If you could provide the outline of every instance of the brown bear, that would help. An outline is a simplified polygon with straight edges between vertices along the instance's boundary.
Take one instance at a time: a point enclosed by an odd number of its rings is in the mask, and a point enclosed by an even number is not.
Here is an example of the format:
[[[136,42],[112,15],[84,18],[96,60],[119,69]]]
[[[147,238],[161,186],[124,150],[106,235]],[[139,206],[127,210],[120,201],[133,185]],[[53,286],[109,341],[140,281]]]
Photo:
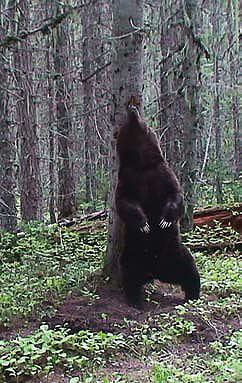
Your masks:
[[[137,308],[141,308],[143,303],[142,293],[144,284],[158,278],[162,282],[180,285],[184,292],[186,301],[199,298],[200,290],[200,278],[194,260],[188,249],[181,243],[179,229],[179,221],[183,213],[183,198],[181,188],[175,175],[164,158],[155,134],[141,119],[138,105],[131,101],[127,108],[127,122],[120,128],[117,138],[117,152],[119,159],[118,181],[115,196],[116,209],[119,216],[125,225],[125,240],[124,249],[120,259],[123,285],[128,304]]]

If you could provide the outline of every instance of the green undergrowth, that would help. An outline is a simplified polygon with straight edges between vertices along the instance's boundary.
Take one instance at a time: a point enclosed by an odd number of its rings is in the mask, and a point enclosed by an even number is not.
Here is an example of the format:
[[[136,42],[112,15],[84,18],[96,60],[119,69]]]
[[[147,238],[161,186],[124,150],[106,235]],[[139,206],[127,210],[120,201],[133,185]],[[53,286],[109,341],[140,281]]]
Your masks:
[[[152,382],[157,383],[163,383],[167,382],[178,383],[232,383],[239,382],[241,378],[242,368],[240,361],[240,354],[241,350],[238,346],[241,341],[241,332],[238,331],[226,337],[221,341],[217,340],[210,343],[210,352],[207,352],[202,355],[184,355],[183,358],[176,358],[172,364],[168,361],[154,364],[152,371]]]
[[[196,226],[193,231],[182,234],[183,241],[187,246],[192,248],[194,246],[203,248],[210,252],[214,252],[214,249],[222,247],[220,248],[227,250],[227,248],[233,248],[241,239],[240,233],[236,231],[230,226],[224,226],[219,222],[215,222],[215,227],[210,227],[206,225],[200,226]],[[225,244],[226,246],[222,246]]]
[[[104,251],[106,246],[106,235],[105,230],[90,234],[82,233],[66,228],[61,228],[54,226],[47,228],[41,225],[25,227],[24,235],[18,238],[16,234],[4,233],[0,233],[0,283],[1,287],[0,296],[0,325],[6,326],[13,317],[24,318],[36,317],[41,318],[41,316],[51,314],[60,300],[67,294],[74,289],[81,291],[83,290],[83,294],[88,294],[87,283],[88,279],[102,268]],[[44,307],[40,304],[44,301]]]
[[[142,322],[124,318],[115,324],[115,334],[82,330],[72,335],[67,328],[50,329],[45,323],[25,336],[14,334],[10,339],[6,337],[0,338],[0,383],[31,382],[31,377],[41,377],[34,382],[55,382],[53,376],[59,371],[65,378],[64,383],[177,383],[237,383],[241,375],[241,367],[239,363],[239,343],[241,343],[241,334],[238,329],[238,320],[241,308],[240,298],[241,288],[239,268],[239,252],[225,249],[213,252],[199,252],[193,253],[201,275],[202,287],[202,296],[198,301],[176,306],[168,312],[150,313]],[[94,230],[88,234],[78,228],[62,228],[55,226],[47,228],[40,225],[32,225],[24,228],[24,235],[18,237],[14,234],[0,233],[0,324],[2,329],[11,329],[12,321],[18,318],[27,322],[34,319],[53,315],[55,310],[68,295],[77,291],[81,295],[97,299],[95,277],[102,270],[106,244],[107,233],[103,230]],[[231,238],[237,239],[237,235],[231,228],[225,229],[218,225],[214,229],[210,229],[204,233],[197,229],[183,238],[187,244],[202,240],[221,238]],[[132,366],[132,360],[138,360],[139,368],[120,369],[120,360],[125,357]]]
[[[226,175],[227,181],[224,180],[222,185],[223,193],[224,207],[233,206],[237,204],[242,202],[241,197],[241,179],[236,180],[236,179],[231,180],[229,175]],[[210,184],[208,183],[200,186],[198,192],[198,206],[205,207],[214,207],[217,203],[217,199],[215,191],[214,183],[213,182]],[[214,178],[214,170],[212,170],[210,174],[206,175],[210,179]]]
[[[114,351],[124,346],[124,339],[122,335],[116,335],[100,332],[95,334],[87,330],[78,333],[74,335],[69,334],[68,329],[61,328],[54,331],[49,329],[47,325],[43,325],[33,334],[26,337],[19,337],[10,341],[0,341],[0,375],[1,381],[14,381],[25,376],[35,375],[41,372],[47,374],[59,366],[65,370],[81,369],[90,367],[103,365]]]

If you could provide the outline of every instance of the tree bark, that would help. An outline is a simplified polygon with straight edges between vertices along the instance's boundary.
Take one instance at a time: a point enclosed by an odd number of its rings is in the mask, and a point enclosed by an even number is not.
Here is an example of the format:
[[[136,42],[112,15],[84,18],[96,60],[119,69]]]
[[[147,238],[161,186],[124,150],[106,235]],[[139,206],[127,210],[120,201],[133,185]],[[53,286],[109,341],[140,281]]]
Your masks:
[[[14,143],[15,139],[15,135],[10,120],[9,99],[7,90],[9,85],[9,75],[8,77],[9,70],[8,65],[10,65],[7,58],[6,53],[4,48],[0,48],[0,53],[0,127],[0,228],[9,231],[14,231],[17,225],[16,208],[16,197],[15,199],[16,188],[15,171],[14,167],[16,158],[16,151]],[[8,32],[9,28],[7,21],[2,16],[0,19],[0,41],[4,38]],[[3,14],[3,11],[6,5],[4,1],[0,3],[0,14]],[[7,16],[11,18],[11,14]],[[6,9],[5,13],[7,13]]]
[[[184,114],[184,141],[183,145],[184,153],[184,166],[182,170],[182,182],[185,199],[185,213],[181,225],[183,230],[191,230],[193,222],[193,210],[195,205],[196,193],[196,179],[198,168],[197,149],[198,131],[200,112],[200,107],[199,103],[200,95],[200,86],[199,82],[200,68],[200,57],[201,53],[194,34],[197,30],[198,18],[198,4],[197,0],[188,0],[184,1],[185,7],[183,10],[184,24],[184,31],[186,35],[188,45],[187,48],[187,53],[183,62],[182,69],[184,77],[184,92],[183,96]]]
[[[110,89],[112,89],[111,66],[111,52],[112,46],[110,37],[111,37],[112,16],[111,11],[112,3],[105,0],[101,0],[95,4],[96,14],[98,22],[98,26],[94,28],[96,45],[99,47],[98,52],[96,52],[96,60],[97,70],[95,88],[96,126],[95,124],[96,134],[98,137],[98,147],[99,157],[97,161],[99,188],[101,187],[101,194],[99,191],[98,199],[102,198],[106,200],[110,190],[110,182],[108,182],[108,172],[110,168],[109,159],[109,153],[112,130],[110,119],[112,99]]]
[[[53,59],[53,34],[47,36],[46,41],[46,67],[48,75],[47,83],[48,101],[48,130],[49,152],[49,162],[48,166],[49,174],[49,189],[48,208],[50,220],[51,223],[55,223],[57,218],[55,213],[56,211],[56,190],[55,186],[56,182],[56,176],[55,155],[56,133],[54,125],[55,117],[56,116],[54,102],[54,83],[52,74],[54,70]],[[48,19],[48,14],[52,11],[51,7],[53,6],[46,2],[45,7],[46,15],[46,19]]]
[[[95,102],[95,84],[96,76],[91,76],[95,71],[96,67],[95,58],[97,50],[95,36],[95,28],[96,30],[95,20],[97,23],[96,7],[92,5],[85,10],[83,23],[83,35],[82,39],[83,43],[83,91],[84,129],[84,142],[85,148],[84,152],[85,174],[85,186],[86,202],[92,202],[92,210],[95,211],[95,206],[97,195],[97,140],[95,127],[96,123]]]
[[[36,111],[35,96],[33,92],[32,75],[33,77],[32,51],[27,40],[20,41],[15,52],[16,79],[18,90],[18,98],[16,107],[17,111],[18,125],[19,159],[20,170],[19,175],[20,201],[20,206],[22,219],[27,222],[34,220],[42,220],[42,197],[40,173],[39,158],[39,148],[37,128],[36,117]],[[18,5],[18,27],[20,31],[28,29],[29,13],[29,4],[27,0],[19,0]]]
[[[57,120],[58,146],[58,217],[62,218],[70,216],[75,213],[76,209],[75,193],[75,189],[73,173],[72,146],[73,142],[72,137],[72,126],[71,117],[72,103],[71,86],[69,74],[70,70],[70,56],[69,43],[68,20],[66,20],[56,28],[56,37],[54,59],[54,63],[56,74],[56,96]],[[59,10],[57,6],[57,15],[59,15]]]
[[[187,0],[185,1],[178,1],[175,3],[167,1],[161,4],[161,10],[162,25],[161,34],[161,49],[162,55],[160,77],[161,95],[160,99],[162,122],[164,133],[164,138],[166,157],[170,165],[174,170],[182,185],[184,193],[185,205],[185,214],[181,224],[183,230],[188,230],[192,228],[192,223],[193,209],[195,204],[196,184],[196,178],[198,167],[197,151],[198,129],[200,114],[200,107],[199,103],[200,95],[200,84],[199,82],[201,47],[196,35],[198,22],[198,0]]]
[[[214,68],[213,66],[214,74],[214,80],[215,84],[213,106],[213,126],[215,134],[215,154],[216,156],[215,181],[216,199],[218,204],[222,204],[223,202],[222,177],[221,179],[222,150],[222,136],[220,118],[220,95],[219,86],[220,80],[219,69],[219,50],[220,48],[218,39],[215,39],[213,50],[214,56]],[[219,29],[219,16],[220,12],[219,8],[219,4],[214,5],[213,24],[213,32],[214,36],[218,37]]]
[[[242,162],[241,139],[240,125],[239,112],[239,88],[237,85],[239,82],[239,54],[238,45],[239,33],[237,23],[239,18],[238,1],[228,0],[227,13],[228,35],[229,54],[230,76],[231,98],[231,105],[232,119],[234,142],[234,166],[235,178],[238,180],[242,172]]]
[[[138,0],[134,2],[127,0],[113,0],[113,39],[114,49],[112,75],[113,75],[113,115],[112,119],[114,135],[115,137],[119,128],[126,118],[126,109],[129,99],[134,95],[143,106],[143,98],[142,94],[143,90],[143,34],[142,30],[143,26],[143,0]],[[112,205],[109,218],[108,244],[106,264],[104,270],[105,275],[109,277],[115,286],[121,286],[121,277],[119,263],[120,256],[124,245],[124,227],[117,214],[114,203],[114,195],[117,181],[118,163],[116,155],[116,143],[115,138],[112,141],[112,161],[113,166],[112,171]]]
[[[181,136],[181,128],[182,122],[180,118],[176,96],[182,76],[178,79],[173,73],[176,62],[176,52],[179,42],[175,20],[175,15],[177,11],[177,3],[169,0],[161,3],[160,13],[161,17],[160,46],[161,51],[160,74],[160,110],[162,134],[162,149],[166,158],[178,177],[180,172],[182,159],[181,158],[180,146]]]

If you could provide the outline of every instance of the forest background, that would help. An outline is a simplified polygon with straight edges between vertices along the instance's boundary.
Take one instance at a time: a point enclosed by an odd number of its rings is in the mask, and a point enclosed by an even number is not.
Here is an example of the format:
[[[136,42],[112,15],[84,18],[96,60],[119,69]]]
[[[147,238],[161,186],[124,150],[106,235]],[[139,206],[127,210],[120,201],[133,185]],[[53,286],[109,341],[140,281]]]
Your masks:
[[[0,8],[0,227],[13,231],[19,222],[40,221],[56,222],[57,219],[74,215],[78,209],[81,213],[94,210],[110,204],[113,185],[114,151],[114,130],[115,96],[113,92],[113,64],[115,40],[112,36],[112,2],[103,0],[93,1],[52,1],[1,0]],[[164,155],[182,183],[188,207],[210,205],[239,201],[239,176],[242,171],[239,144],[239,89],[238,85],[239,15],[238,2],[234,0],[207,1],[201,0],[187,2],[190,8],[186,8],[183,1],[154,1],[144,3],[144,24],[142,28],[144,43],[144,84],[143,95],[145,120],[159,135]],[[192,75],[186,68],[189,53],[189,39],[192,39],[196,52],[196,60]],[[138,27],[132,19],[130,23],[135,33]],[[195,110],[193,124],[188,110]],[[196,81],[189,84],[188,79],[193,79],[195,74]]]
[[[211,383],[237,383],[241,377],[240,353],[241,335],[241,284],[240,280],[241,228],[241,201],[240,182],[241,166],[239,114],[239,0],[112,0],[0,0],[0,230],[0,313],[0,382],[57,383]],[[145,286],[144,310],[140,311],[127,305],[123,296],[110,282],[117,277],[116,269],[122,235],[112,202],[117,174],[115,139],[119,124],[126,115],[126,103],[132,95],[138,95],[142,113],[147,123],[158,135],[164,155],[182,183],[186,205],[183,229],[191,229],[194,208],[225,204],[219,211],[225,220],[195,228],[182,234],[182,242],[191,249],[201,276],[201,299],[184,304],[182,291],[177,287],[156,282]],[[86,221],[86,216],[98,211],[95,221]],[[111,213],[107,230],[107,212]]]

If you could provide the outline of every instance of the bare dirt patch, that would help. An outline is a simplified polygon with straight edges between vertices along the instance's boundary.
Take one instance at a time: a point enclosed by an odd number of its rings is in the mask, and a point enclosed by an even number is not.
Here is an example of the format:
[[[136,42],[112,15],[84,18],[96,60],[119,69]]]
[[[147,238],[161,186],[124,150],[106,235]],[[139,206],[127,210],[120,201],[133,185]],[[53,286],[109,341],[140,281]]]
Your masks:
[[[183,294],[180,289],[155,281],[155,289],[147,288],[145,294],[146,299],[143,310],[138,310],[127,305],[121,292],[114,290],[108,285],[101,285],[95,291],[99,299],[94,300],[92,295],[84,297],[75,293],[67,297],[54,316],[50,318],[46,316],[43,321],[53,329],[63,326],[69,328],[71,333],[75,333],[81,330],[87,330],[95,332],[116,333],[122,333],[128,336],[133,335],[137,324],[149,323],[149,327],[153,328],[157,325],[156,318],[162,313],[175,313],[175,306],[183,304]],[[231,328],[235,330],[239,328],[239,318],[223,318],[216,316],[210,321],[191,312],[185,314],[186,319],[191,319],[196,327],[196,331],[186,336],[179,342],[172,343],[162,351],[162,355],[158,353],[157,359],[167,358],[171,361],[177,358],[188,358],[192,355],[209,352],[210,343],[217,339],[223,341]],[[151,356],[146,359],[140,357],[139,350],[134,347],[134,350],[121,352],[112,359],[102,368],[97,370],[99,381],[102,377],[108,376],[112,382],[115,374],[129,377],[130,381],[144,383],[150,382],[150,376],[152,368]],[[71,373],[57,370],[46,376],[40,376],[30,379],[25,383],[69,383]],[[40,321],[33,320],[27,327],[19,328],[18,334],[26,335],[39,327]],[[13,328],[4,334],[6,338],[17,336]],[[215,301],[219,298],[212,294],[207,297],[211,301]],[[71,372],[74,376],[81,376],[81,371]]]
[[[173,311],[175,306],[183,303],[183,294],[177,290],[175,294],[171,293],[172,287],[166,286],[156,283],[156,292],[149,294],[149,301],[145,301],[144,306],[142,310],[138,310],[127,305],[121,292],[111,289],[108,284],[98,288],[96,292],[99,298],[93,302],[87,297],[70,296],[59,309],[55,316],[51,318],[43,318],[51,328],[65,325],[75,332],[87,329],[91,331],[97,332],[101,331],[105,332],[120,333],[120,332],[127,333],[131,331],[125,324],[125,320],[134,321],[142,323],[149,316],[163,312],[167,313]]]
[[[64,325],[70,328],[73,333],[82,330],[88,330],[96,332],[102,331],[103,332],[122,333],[128,336],[133,334],[134,329],[132,322],[143,324],[148,318],[150,327],[156,326],[155,317],[161,313],[170,313],[175,312],[175,307],[184,303],[182,290],[155,281],[156,288],[154,292],[145,293],[150,299],[145,301],[143,310],[137,310],[127,305],[122,294],[115,290],[111,290],[110,286],[106,285],[98,288],[96,292],[99,297],[95,302],[91,302],[90,299],[72,295],[64,303],[59,309],[55,316],[51,318],[45,318],[49,326],[53,328]],[[170,360],[173,358],[184,358],[194,354],[200,355],[209,351],[210,343],[217,339],[222,340],[228,334],[229,328],[239,329],[239,319],[233,318],[228,319],[214,318],[211,322],[199,317],[188,314],[187,319],[191,319],[195,325],[197,330],[190,335],[185,337],[182,342],[172,345],[164,350],[164,357]],[[124,352],[116,358],[108,363],[105,368],[99,371],[99,376],[109,376],[111,381],[115,374],[126,376],[130,378],[132,382],[148,383],[150,380],[149,376],[152,368],[149,357],[145,362],[139,355],[134,353]],[[216,301],[218,297],[212,294],[207,298],[212,301]],[[63,383],[67,380],[57,380],[61,376],[55,375],[56,381]]]
[[[132,334],[133,328],[132,321],[142,324],[149,318],[149,325],[152,326],[152,319],[161,313],[174,313],[176,305],[180,305],[184,302],[183,293],[180,289],[155,281],[155,291],[144,294],[150,298],[145,300],[143,310],[138,310],[127,305],[121,292],[111,289],[108,284],[98,288],[96,292],[99,298],[93,302],[90,298],[74,295],[67,298],[54,317],[43,319],[52,329],[58,326],[66,326],[74,333],[83,330],[89,330],[95,332],[101,332],[122,333],[126,335]],[[187,319],[191,319],[195,324],[197,331],[187,337],[185,347],[195,347],[200,352],[212,341],[223,338],[227,334],[229,326],[236,330],[240,327],[239,318],[229,318],[214,317],[212,321],[207,321],[200,316],[186,315]],[[211,295],[208,300],[215,301],[218,299],[216,295]]]

